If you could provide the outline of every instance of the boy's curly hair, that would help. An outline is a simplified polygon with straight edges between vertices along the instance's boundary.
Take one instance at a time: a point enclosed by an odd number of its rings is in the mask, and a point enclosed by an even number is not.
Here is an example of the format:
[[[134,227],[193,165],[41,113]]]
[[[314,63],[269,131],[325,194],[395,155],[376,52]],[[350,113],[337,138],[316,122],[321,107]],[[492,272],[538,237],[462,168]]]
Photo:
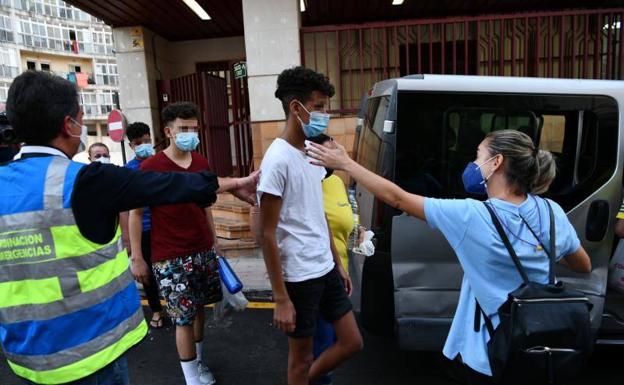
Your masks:
[[[328,97],[332,97],[335,92],[334,86],[329,81],[327,77],[308,68],[298,66],[283,71],[279,76],[277,80],[277,89],[274,96],[279,99],[282,103],[283,108],[287,118],[289,114],[289,104],[294,98],[302,103],[309,101],[313,91],[317,91]]]
[[[177,102],[168,105],[162,112],[162,117],[163,123],[167,126],[178,118],[183,119],[191,119],[199,117],[199,113],[198,108],[194,103],[185,101]]]

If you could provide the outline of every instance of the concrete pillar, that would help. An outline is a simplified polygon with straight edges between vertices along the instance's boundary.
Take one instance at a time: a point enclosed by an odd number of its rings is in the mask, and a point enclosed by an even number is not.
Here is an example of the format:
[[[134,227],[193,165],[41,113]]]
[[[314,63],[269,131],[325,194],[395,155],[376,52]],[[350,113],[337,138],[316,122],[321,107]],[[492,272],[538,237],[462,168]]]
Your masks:
[[[152,42],[158,40],[157,44],[160,49],[159,55],[166,55],[167,41],[145,28],[140,27],[133,27],[114,28],[113,31],[119,77],[119,93],[120,105],[129,123],[140,121],[150,125],[152,138],[156,143],[160,138],[160,130],[159,107],[157,89],[157,80],[168,75],[157,69],[154,59],[154,47]],[[127,150],[128,155],[132,154]]]
[[[246,55],[250,101],[250,113],[252,122],[279,120],[284,120],[284,113],[280,103],[274,96],[277,77],[284,69],[301,64],[299,31],[301,24],[299,5],[299,0],[243,0],[243,9]]]

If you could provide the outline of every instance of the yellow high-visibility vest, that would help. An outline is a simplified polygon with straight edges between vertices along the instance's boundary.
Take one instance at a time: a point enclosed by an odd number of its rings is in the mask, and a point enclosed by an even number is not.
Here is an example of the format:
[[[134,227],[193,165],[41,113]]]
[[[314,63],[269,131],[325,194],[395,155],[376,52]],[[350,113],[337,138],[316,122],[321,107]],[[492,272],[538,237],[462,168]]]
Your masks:
[[[54,384],[70,382],[86,377],[105,367],[143,339],[147,330],[139,298],[129,266],[127,253],[121,242],[119,227],[113,240],[107,244],[93,243],[82,236],[76,224],[71,207],[71,197],[76,176],[83,165],[59,156],[45,156],[19,160],[0,167],[0,344],[11,368],[17,375],[39,384]]]

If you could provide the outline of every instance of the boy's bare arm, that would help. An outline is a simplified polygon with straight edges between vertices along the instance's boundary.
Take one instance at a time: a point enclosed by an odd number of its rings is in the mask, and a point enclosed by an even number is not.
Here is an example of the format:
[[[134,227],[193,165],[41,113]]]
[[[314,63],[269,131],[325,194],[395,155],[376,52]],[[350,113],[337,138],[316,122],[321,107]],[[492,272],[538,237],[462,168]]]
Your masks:
[[[274,323],[276,327],[285,332],[293,332],[295,328],[296,313],[293,305],[289,298],[283,278],[282,265],[276,237],[276,230],[282,205],[282,201],[281,197],[265,193],[261,197],[261,221],[263,232],[263,242],[262,240],[264,258],[272,288],[276,306],[274,312]]]

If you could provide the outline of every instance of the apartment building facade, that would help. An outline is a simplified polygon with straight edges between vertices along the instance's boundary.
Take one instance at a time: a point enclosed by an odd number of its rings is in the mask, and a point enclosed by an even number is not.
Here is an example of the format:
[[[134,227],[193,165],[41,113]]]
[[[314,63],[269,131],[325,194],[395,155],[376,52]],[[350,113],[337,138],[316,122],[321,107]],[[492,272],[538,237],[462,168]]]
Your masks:
[[[80,102],[84,111],[84,121],[88,128],[90,142],[105,142],[111,149],[113,162],[120,163],[122,158],[119,145],[111,142],[107,136],[106,120],[109,112],[115,108],[119,81],[111,28],[98,19],[61,0],[0,0],[0,110],[6,100],[8,89],[13,79],[22,72],[28,70],[48,71],[76,83],[79,91]],[[77,159],[86,160],[86,154],[80,154]]]

